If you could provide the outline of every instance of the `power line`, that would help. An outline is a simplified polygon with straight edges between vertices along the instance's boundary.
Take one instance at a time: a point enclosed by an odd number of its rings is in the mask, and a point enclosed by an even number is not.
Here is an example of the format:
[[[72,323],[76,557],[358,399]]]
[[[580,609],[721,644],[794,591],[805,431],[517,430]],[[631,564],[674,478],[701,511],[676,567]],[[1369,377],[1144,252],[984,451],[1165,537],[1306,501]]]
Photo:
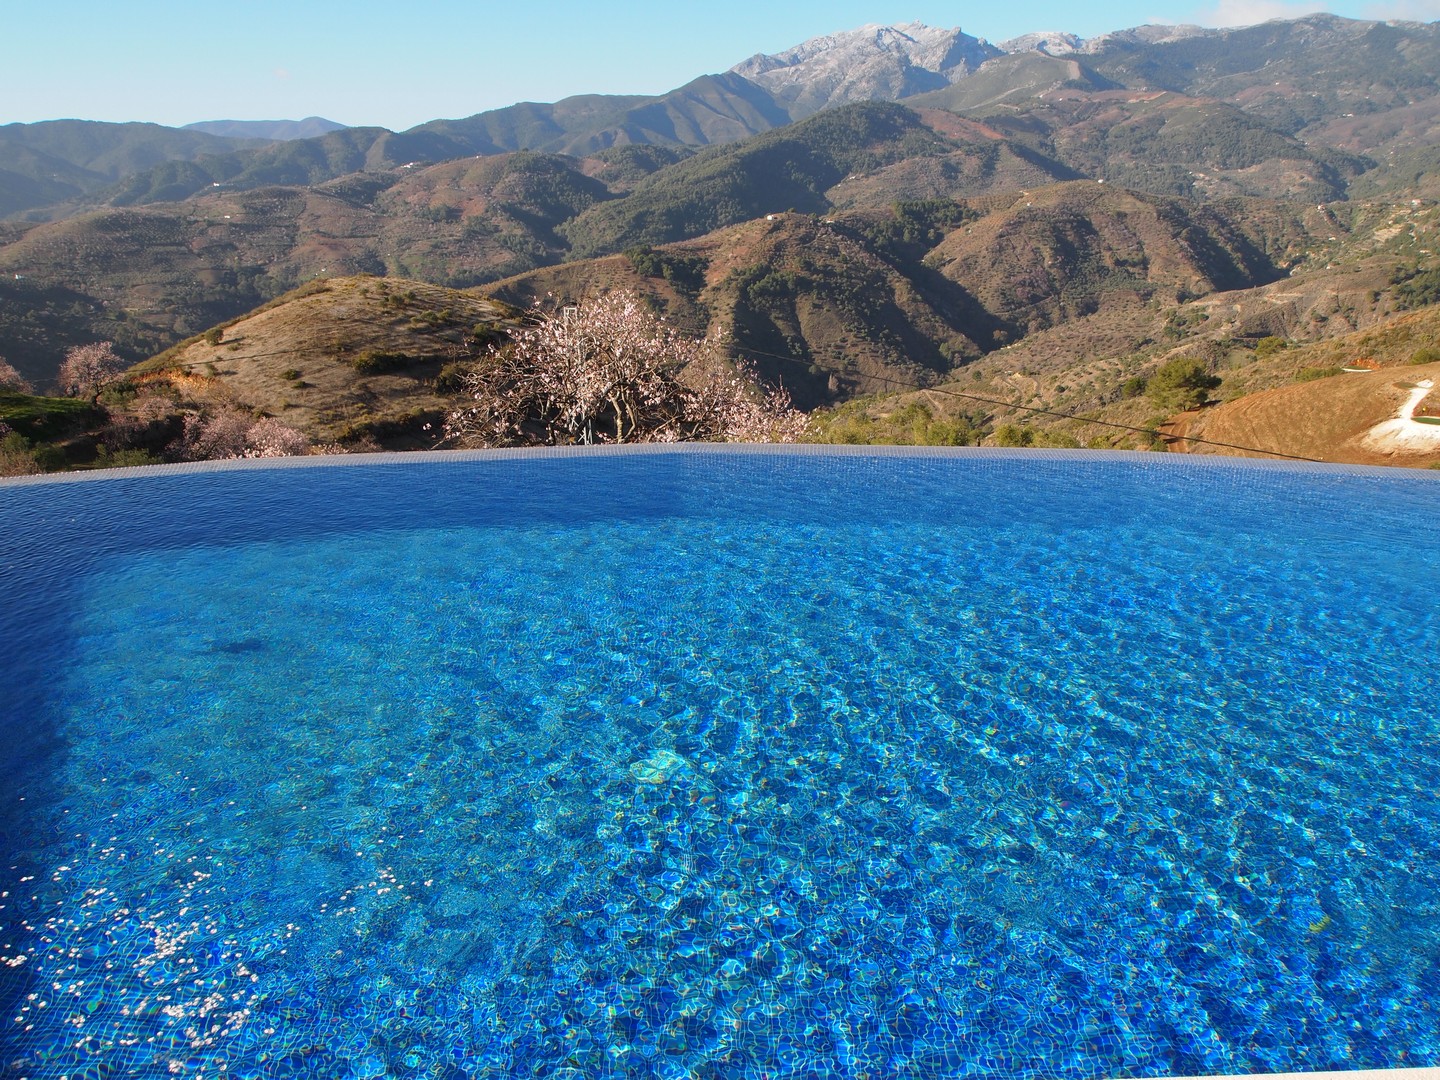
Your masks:
[[[1281,458],[1319,463],[1319,459],[1196,437],[1171,435],[1156,429],[1087,417],[1078,413],[1068,413],[1010,402],[938,387],[923,387],[882,376],[870,376],[876,379],[922,392],[928,392],[1045,415],[1147,435],[1153,438],[1174,440],[1268,455]]]
[[[910,391],[935,394],[1028,413],[1053,417],[1143,435],[1153,440],[1168,440],[1259,454],[1283,459],[1319,463],[1320,459],[1193,436],[1176,436],[1153,428],[1088,417],[1076,412],[1068,413],[1036,406],[1026,405],[938,386],[927,386],[881,374],[868,374],[866,378]],[[792,354],[781,354],[730,344],[730,349],[737,356],[747,359],[767,358],[793,364],[806,363],[803,359]],[[665,325],[702,337],[708,335],[708,329],[666,319]],[[517,321],[522,324],[537,327],[544,324],[547,317],[535,315],[532,309],[522,314]],[[293,353],[292,349],[273,352],[247,354],[243,360]],[[176,366],[191,368],[205,365],[207,360],[184,361]]]

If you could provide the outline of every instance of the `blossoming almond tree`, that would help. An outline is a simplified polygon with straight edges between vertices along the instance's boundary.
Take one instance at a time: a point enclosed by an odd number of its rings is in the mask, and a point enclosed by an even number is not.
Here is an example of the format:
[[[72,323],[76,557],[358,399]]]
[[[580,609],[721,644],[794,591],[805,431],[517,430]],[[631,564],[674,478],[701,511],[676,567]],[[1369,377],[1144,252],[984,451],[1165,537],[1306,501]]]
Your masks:
[[[249,458],[269,458],[307,455],[311,450],[309,439],[301,432],[281,423],[273,418],[265,417],[253,424],[246,434],[246,446],[243,456]]]
[[[0,391],[6,391],[23,394],[31,394],[33,389],[30,383],[7,361],[0,356]]]
[[[185,460],[212,460],[301,456],[310,453],[310,442],[302,433],[268,417],[257,420],[247,411],[234,407],[225,407],[203,414],[186,415],[183,434],[176,449]]]
[[[113,343],[108,341],[73,347],[68,350],[58,372],[57,380],[63,392],[71,396],[85,396],[96,399],[103,388],[118,379],[128,366],[127,362],[113,351]]]
[[[631,293],[614,293],[568,308],[557,317],[534,311],[534,325],[514,334],[512,345],[491,348],[462,384],[469,401],[446,419],[447,440],[470,446],[591,444],[601,442],[671,442],[685,440],[794,441],[805,429],[806,417],[792,408],[784,389],[756,392],[753,373],[741,363],[728,369],[715,341],[689,339],[666,326]]]

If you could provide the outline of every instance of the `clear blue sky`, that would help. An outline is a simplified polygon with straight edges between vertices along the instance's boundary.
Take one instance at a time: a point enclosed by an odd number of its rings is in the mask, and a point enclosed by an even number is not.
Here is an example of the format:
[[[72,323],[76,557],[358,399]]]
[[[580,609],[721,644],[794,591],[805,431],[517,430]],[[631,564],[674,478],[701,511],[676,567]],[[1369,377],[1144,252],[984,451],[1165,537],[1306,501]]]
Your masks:
[[[1440,19],[1440,0],[1347,0],[1317,4],[1300,0],[1128,0],[1085,6],[1046,0],[968,6],[924,0],[798,0],[782,3],[731,0],[692,6],[676,2],[583,3],[564,0],[494,3],[483,0],[419,0],[384,4],[363,0],[242,0],[234,5],[164,0],[34,0],[6,5],[0,124],[72,117],[110,121],[143,120],[173,125],[212,119],[295,119],[317,114],[348,125],[376,124],[398,130],[434,118],[459,117],[524,100],[548,101],[583,92],[654,94],[675,88],[697,75],[724,70],[757,52],[776,52],[814,36],[873,23],[921,22],[999,41],[1033,30],[1069,30],[1087,37],[1148,22],[1241,25],[1323,9],[1354,18]]]

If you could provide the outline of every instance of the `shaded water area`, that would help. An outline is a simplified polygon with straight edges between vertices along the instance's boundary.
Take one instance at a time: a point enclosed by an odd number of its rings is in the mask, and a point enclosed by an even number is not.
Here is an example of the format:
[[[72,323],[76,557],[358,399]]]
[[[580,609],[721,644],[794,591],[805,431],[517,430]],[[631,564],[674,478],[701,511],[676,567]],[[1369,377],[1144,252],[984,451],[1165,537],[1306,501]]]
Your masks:
[[[0,1076],[349,1076],[1090,1077],[1440,1065],[1440,718],[1437,713],[1440,475],[1103,455],[681,449],[655,453],[468,455],[208,470],[148,470],[84,481],[0,484],[0,757]]]

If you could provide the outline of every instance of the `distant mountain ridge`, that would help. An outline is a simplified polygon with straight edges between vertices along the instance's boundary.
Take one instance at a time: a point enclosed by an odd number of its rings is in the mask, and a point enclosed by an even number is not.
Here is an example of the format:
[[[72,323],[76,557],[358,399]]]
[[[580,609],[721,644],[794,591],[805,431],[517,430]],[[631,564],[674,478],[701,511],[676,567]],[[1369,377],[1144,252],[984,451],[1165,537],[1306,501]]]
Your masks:
[[[0,125],[0,218],[29,209],[82,200],[97,195],[124,177],[173,161],[194,161],[208,154],[225,153],[263,145],[259,140],[242,140],[146,123],[118,124],[69,119],[26,124]]]
[[[256,120],[250,121],[228,120],[206,121],[185,125],[181,130],[198,131],[223,137],[288,141],[320,136],[347,126],[318,116],[311,116],[301,120]]]
[[[897,100],[946,86],[978,69],[984,62],[1004,54],[1001,50],[958,29],[937,29],[917,22],[894,26],[868,25],[856,30],[816,37],[776,55],[755,55],[730,70],[764,87],[799,114],[808,115],[826,107],[866,100]]]
[[[640,144],[686,150],[743,140],[843,103],[954,93],[932,101],[946,109],[989,109],[1067,89],[1157,91],[1218,98],[1287,135],[1360,155],[1395,150],[1415,162],[1414,149],[1428,144],[1440,113],[1440,32],[1434,24],[1384,23],[1317,15],[1228,31],[1182,26],[1142,26],[1086,39],[1064,31],[1035,32],[997,45],[961,32],[911,23],[822,35],[774,55],[758,54],[722,74],[704,75],[669,93],[655,96],[581,95],[550,104],[525,102],[459,119],[430,121],[400,133],[376,127],[338,129],[322,135],[274,142],[300,130],[211,122],[231,132],[267,132],[267,140],[243,142],[204,131],[70,121],[0,127],[0,216],[54,219],[97,204],[137,205],[188,198],[216,185],[249,187],[269,183],[323,183],[358,169],[369,171],[525,150],[582,157],[615,147]],[[85,124],[92,149],[53,136],[52,127]],[[97,154],[112,161],[104,170],[90,167]],[[1046,68],[1044,59],[1063,60],[1069,67]],[[1327,124],[1311,141],[1304,129]],[[1393,123],[1375,121],[1378,112],[1394,117]]]
[[[666,94],[655,96],[581,95],[550,104],[524,103],[481,113],[464,119],[432,121],[407,130],[399,136],[402,146],[428,138],[444,139],[464,154],[489,154],[528,150],[583,156],[615,145],[640,144],[699,146],[735,141],[791,122],[796,117],[763,88],[735,74],[704,75]]]

